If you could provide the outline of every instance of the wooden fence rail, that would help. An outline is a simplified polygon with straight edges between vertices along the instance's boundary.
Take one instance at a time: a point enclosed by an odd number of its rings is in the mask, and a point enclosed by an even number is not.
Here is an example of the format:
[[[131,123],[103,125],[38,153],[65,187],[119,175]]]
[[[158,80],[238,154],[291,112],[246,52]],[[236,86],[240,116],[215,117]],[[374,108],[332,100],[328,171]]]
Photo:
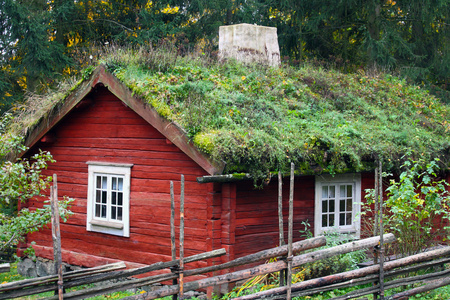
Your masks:
[[[165,281],[172,280],[178,278],[178,274],[170,273],[164,274],[156,275],[139,279],[134,279],[123,282],[109,284],[98,287],[68,293],[64,294],[64,299],[83,299],[83,297],[89,297],[110,292],[118,291],[146,286]],[[188,270],[184,270],[184,277],[204,274],[236,267],[239,266],[266,260],[272,258],[287,255],[288,252],[287,245],[278,247],[258,252],[223,264],[201,268]],[[295,253],[319,247],[325,245],[326,242],[324,237],[319,237],[297,242],[292,245]],[[185,283],[184,286],[188,288],[186,291],[191,290],[190,283]],[[118,278],[110,274],[105,274],[111,279]],[[185,262],[191,262],[190,257],[185,258]],[[166,266],[172,265],[172,261],[171,263],[162,263]],[[129,272],[127,277],[131,274],[137,275],[134,272]],[[56,296],[48,298],[51,299],[58,299]],[[221,254],[225,254],[225,252],[222,248]],[[148,270],[148,267],[142,267]],[[119,271],[123,273],[128,271]],[[180,261],[176,260],[177,264]],[[70,283],[67,284],[69,287]],[[178,292],[172,294],[177,294]]]
[[[179,260],[157,263],[144,267],[119,271],[113,271],[125,268],[125,264],[121,263],[88,269],[74,271],[68,272],[63,274],[64,282],[64,287],[68,288],[98,282],[115,279],[125,278],[146,273],[153,271],[169,268],[178,264]],[[30,279],[0,285],[0,299],[8,299],[30,295],[55,290],[57,287],[58,275],[49,276]],[[223,255],[227,252],[223,249],[212,251],[191,256],[185,258],[185,263],[203,260]],[[166,280],[164,278],[155,280],[147,278],[150,283],[143,283],[140,286],[146,285]],[[87,294],[90,291],[85,290]],[[65,293],[64,298],[67,297]]]
[[[306,296],[317,293],[345,287],[353,286],[376,282],[379,278],[380,265],[375,265],[359,269],[305,281],[292,285],[293,296]],[[444,264],[450,262],[450,247],[443,248],[419,254],[384,263],[384,277],[388,278],[411,272]],[[270,296],[274,299],[284,299],[287,287],[281,287],[262,292],[237,298],[236,300],[245,300],[267,298]],[[368,289],[368,292],[349,293],[353,297],[357,297],[373,293],[379,287],[375,286]],[[449,275],[450,269],[442,272],[442,276]],[[391,271],[389,271],[401,267],[408,268]],[[412,267],[407,267],[411,264],[420,264]],[[384,288],[391,288],[396,286],[389,287],[386,283]],[[406,282],[405,278],[401,278],[401,282]],[[437,259],[440,257],[448,257],[443,259]]]
[[[172,273],[161,274],[138,279],[130,279],[131,276],[164,269],[179,264],[179,260],[167,262],[162,262],[140,268],[125,270],[117,270],[126,266],[122,263],[113,264],[100,267],[69,272],[64,274],[64,288],[113,279],[128,278],[124,281],[113,283],[107,283],[100,286],[72,292],[64,293],[64,299],[83,299],[97,295],[146,286],[161,282],[169,282],[179,275]],[[380,285],[378,285],[380,265],[376,264],[356,270],[335,274],[298,283],[291,285],[291,297],[310,295],[335,289],[372,283],[376,284],[371,287],[360,289],[336,298],[340,300],[353,298],[379,292]],[[296,267],[341,254],[375,246],[380,242],[378,237],[366,239],[308,253],[297,254],[301,251],[322,246],[326,243],[324,237],[320,237],[298,242],[292,244],[294,256],[291,263]],[[434,268],[450,262],[450,247],[445,247],[388,262],[383,265],[385,280],[401,275],[427,268]],[[250,278],[255,276],[284,270],[287,264],[283,259],[272,263],[265,263],[255,267],[212,277],[184,283],[184,291],[194,290]],[[46,291],[54,291],[57,286],[58,276],[54,275],[0,285],[0,299],[9,299],[22,296],[36,294]],[[422,282],[425,286],[395,295],[389,297],[389,299],[400,299],[398,295],[404,295],[423,291],[448,284],[450,270],[443,270],[432,273],[385,281],[383,289],[388,289]],[[185,270],[184,277],[209,273],[266,260],[273,257],[285,257],[288,253],[288,245],[278,247],[266,250],[219,265],[195,269]],[[124,300],[139,299],[152,299],[177,294],[179,290],[179,285],[173,285],[157,290],[123,298]],[[285,299],[288,287],[284,286],[259,293],[240,297],[235,300],[263,299]],[[184,258],[186,263],[215,257],[225,254],[225,250],[221,249]],[[395,239],[392,234],[388,234],[384,236],[384,243],[392,243]],[[59,299],[58,295],[46,299]]]
[[[0,273],[3,273],[10,272],[10,264],[8,263],[3,263],[5,264],[0,264]]]
[[[252,268],[199,280],[190,282],[184,284],[184,291],[203,289],[207,287],[229,283],[251,278],[258,275],[262,275],[280,271],[286,268],[288,264],[283,260],[275,262],[261,265]],[[379,236],[371,238],[355,241],[341,245],[295,256],[292,260],[292,266],[295,267],[308,263],[328,258],[333,256],[363,249],[373,247],[379,243]],[[122,298],[127,300],[138,299],[154,299],[179,293],[179,285],[172,285],[158,290],[145,293],[140,295]],[[391,234],[387,234],[383,237],[386,243],[392,243],[396,238]]]

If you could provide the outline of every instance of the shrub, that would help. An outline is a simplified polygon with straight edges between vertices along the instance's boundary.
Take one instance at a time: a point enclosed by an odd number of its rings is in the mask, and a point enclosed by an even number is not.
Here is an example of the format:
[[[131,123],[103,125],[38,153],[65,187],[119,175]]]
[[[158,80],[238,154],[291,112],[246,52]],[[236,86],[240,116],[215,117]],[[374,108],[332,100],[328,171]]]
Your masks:
[[[307,264],[302,268],[305,275],[304,279],[306,280],[325,276],[333,274],[357,269],[357,265],[367,259],[364,249],[343,254],[337,255],[326,259]],[[349,242],[355,238],[350,235],[341,233],[337,229],[326,232],[324,235],[327,242],[325,246],[311,251],[316,251],[320,249],[325,249],[340,245]],[[301,232],[308,238],[312,237],[312,233],[307,229],[310,225],[306,222],[302,222],[306,229]]]
[[[33,232],[39,230],[51,222],[51,210],[49,205],[33,210],[23,209],[17,212],[17,203],[20,201],[25,201],[33,197],[42,196],[41,191],[47,188],[51,181],[51,177],[46,177],[42,175],[42,171],[47,168],[47,164],[54,161],[50,153],[41,151],[33,156],[29,159],[13,159],[16,153],[26,150],[20,137],[6,133],[5,130],[7,124],[10,120],[10,116],[7,115],[0,119],[0,251],[13,247],[19,243],[27,233]],[[60,213],[63,218],[67,217],[70,213],[68,206],[73,199],[67,198],[59,202],[60,208]]]
[[[438,158],[428,163],[421,159],[416,161],[406,160],[402,167],[403,170],[397,179],[391,179],[389,187],[386,189],[387,197],[383,204],[384,209],[383,214],[385,232],[392,232],[397,238],[397,242],[390,246],[390,250],[395,254],[403,256],[412,255],[420,252],[436,243],[448,241],[450,234],[450,228],[449,224],[450,214],[450,194],[447,189],[448,183],[443,179],[439,179],[438,174]],[[373,190],[367,190],[368,197],[368,205],[373,204]],[[370,211],[369,207],[366,210]]]

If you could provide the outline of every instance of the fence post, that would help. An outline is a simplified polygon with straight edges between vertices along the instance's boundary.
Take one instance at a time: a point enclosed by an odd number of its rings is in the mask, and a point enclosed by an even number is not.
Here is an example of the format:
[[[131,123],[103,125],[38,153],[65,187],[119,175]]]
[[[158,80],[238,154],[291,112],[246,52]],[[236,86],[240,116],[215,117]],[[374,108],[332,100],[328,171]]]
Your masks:
[[[380,158],[379,161],[379,169],[378,174],[379,178],[378,182],[379,192],[380,201],[379,199],[379,213],[380,235],[380,244],[379,251],[380,271],[379,277],[380,291],[380,298],[384,300],[384,244],[383,235],[384,231],[383,222],[383,199],[382,176],[382,162]]]
[[[282,175],[280,170],[278,173],[278,205],[279,237],[279,246],[283,246],[285,244],[284,237],[283,213],[282,204]],[[281,270],[280,273],[279,278],[280,286],[284,286],[285,282],[286,270]]]
[[[379,184],[378,167],[375,167],[374,186],[374,221],[373,232],[373,236],[377,236],[379,233],[378,231],[379,227],[378,223],[379,217],[379,187],[378,189]],[[379,246],[375,246],[373,250],[373,257],[374,255],[373,261],[374,265],[380,262],[378,260],[378,255],[379,253],[377,247]],[[377,299],[380,293],[376,292],[373,295],[373,299]],[[379,283],[375,282],[372,284],[376,285]]]
[[[292,265],[293,253],[292,249],[293,229],[293,204],[294,182],[294,165],[295,164],[291,163],[290,182],[289,204],[288,233],[288,259],[287,257],[288,265],[287,286],[288,286],[287,295],[287,300],[291,299],[292,272]]]
[[[184,175],[181,175],[181,183],[180,204],[180,251],[179,249],[180,254],[180,258],[179,283],[179,293],[181,299],[183,296],[183,287],[184,259],[184,192],[185,184]]]
[[[170,181],[170,186],[171,208],[170,222],[171,238],[171,253],[172,261],[176,261],[176,253],[175,232],[175,209],[174,190],[174,186],[173,181]],[[178,271],[178,266],[174,266],[170,268],[172,273],[177,273]],[[179,295],[175,294],[171,296],[173,300],[177,300]],[[178,284],[178,280],[177,279],[173,279],[172,281],[173,285],[177,285]]]
[[[59,212],[58,201],[57,175],[55,173],[53,176],[53,183],[50,189],[51,214],[52,226],[52,230],[53,248],[55,269],[58,279],[57,285],[58,287],[57,292],[60,300],[64,299],[63,298],[63,286],[62,263],[61,241],[60,230],[60,224],[59,220],[60,216]]]

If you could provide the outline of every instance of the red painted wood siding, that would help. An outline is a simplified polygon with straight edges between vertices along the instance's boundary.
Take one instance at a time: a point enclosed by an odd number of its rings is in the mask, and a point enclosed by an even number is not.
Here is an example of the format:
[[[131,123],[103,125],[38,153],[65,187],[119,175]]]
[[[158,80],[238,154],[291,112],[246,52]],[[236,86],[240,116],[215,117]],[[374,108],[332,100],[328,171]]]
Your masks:
[[[278,180],[272,180],[269,185],[261,189],[255,189],[251,181],[237,183],[236,217],[235,236],[236,242],[234,252],[235,257],[239,257],[265,249],[279,245],[278,204]],[[296,241],[303,239],[301,231],[305,230],[304,226],[301,222],[306,222],[310,224],[309,230],[314,233],[315,180],[314,176],[295,177],[294,184],[295,188],[294,195],[294,209],[293,240]],[[283,179],[283,204],[284,226],[285,233],[284,238],[287,243],[288,236],[288,223],[289,179]],[[364,189],[373,188],[373,173],[361,173],[361,197],[363,202],[365,194]]]
[[[235,256],[238,257],[251,253],[279,245],[278,204],[278,180],[272,180],[269,185],[261,189],[255,189],[252,182],[237,183],[236,226],[236,237]],[[304,228],[301,224],[302,221],[308,221],[312,229],[314,228],[314,175],[295,178],[294,183],[295,187],[294,198],[294,241],[301,240],[301,235],[299,230]],[[287,243],[287,229],[289,190],[289,179],[283,179],[283,206],[285,237]]]
[[[66,195],[76,199],[71,209],[74,213],[67,223],[61,225],[62,246],[65,250],[144,264],[170,260],[170,180],[174,181],[177,209],[179,209],[180,175],[185,174],[185,255],[187,256],[213,249],[213,202],[217,187],[212,184],[197,184],[196,178],[207,174],[204,170],[144,120],[125,105],[105,88],[97,88],[89,96],[94,100],[91,106],[73,111],[49,132],[57,139],[51,144],[38,143],[29,153],[35,153],[38,148],[50,151],[57,162],[50,165],[45,174],[57,173],[58,177],[59,196]],[[88,173],[87,161],[113,162],[134,164],[131,170],[130,221],[130,237],[128,238],[86,231],[86,213]],[[38,245],[51,247],[51,233],[49,229],[29,236],[28,241],[36,241]],[[42,206],[42,201],[35,199],[29,202],[29,207],[33,208]]]

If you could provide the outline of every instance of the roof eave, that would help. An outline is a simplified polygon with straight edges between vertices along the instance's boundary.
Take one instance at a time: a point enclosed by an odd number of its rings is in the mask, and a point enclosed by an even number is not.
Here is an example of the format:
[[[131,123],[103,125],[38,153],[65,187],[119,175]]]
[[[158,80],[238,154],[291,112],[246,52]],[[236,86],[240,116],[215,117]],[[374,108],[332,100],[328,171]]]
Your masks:
[[[200,152],[189,140],[184,130],[174,123],[162,117],[150,106],[137,96],[133,94],[131,90],[120,81],[112,74],[107,71],[104,65],[100,65],[93,73],[89,80],[83,82],[65,99],[63,104],[58,107],[57,112],[52,115],[46,120],[41,120],[38,124],[27,136],[24,144],[29,147],[33,146],[51,129],[79,103],[83,100],[96,85],[102,84],[125,104],[156,129],[207,172],[208,174],[213,175],[222,174],[225,166],[224,162],[214,162],[206,155]]]

